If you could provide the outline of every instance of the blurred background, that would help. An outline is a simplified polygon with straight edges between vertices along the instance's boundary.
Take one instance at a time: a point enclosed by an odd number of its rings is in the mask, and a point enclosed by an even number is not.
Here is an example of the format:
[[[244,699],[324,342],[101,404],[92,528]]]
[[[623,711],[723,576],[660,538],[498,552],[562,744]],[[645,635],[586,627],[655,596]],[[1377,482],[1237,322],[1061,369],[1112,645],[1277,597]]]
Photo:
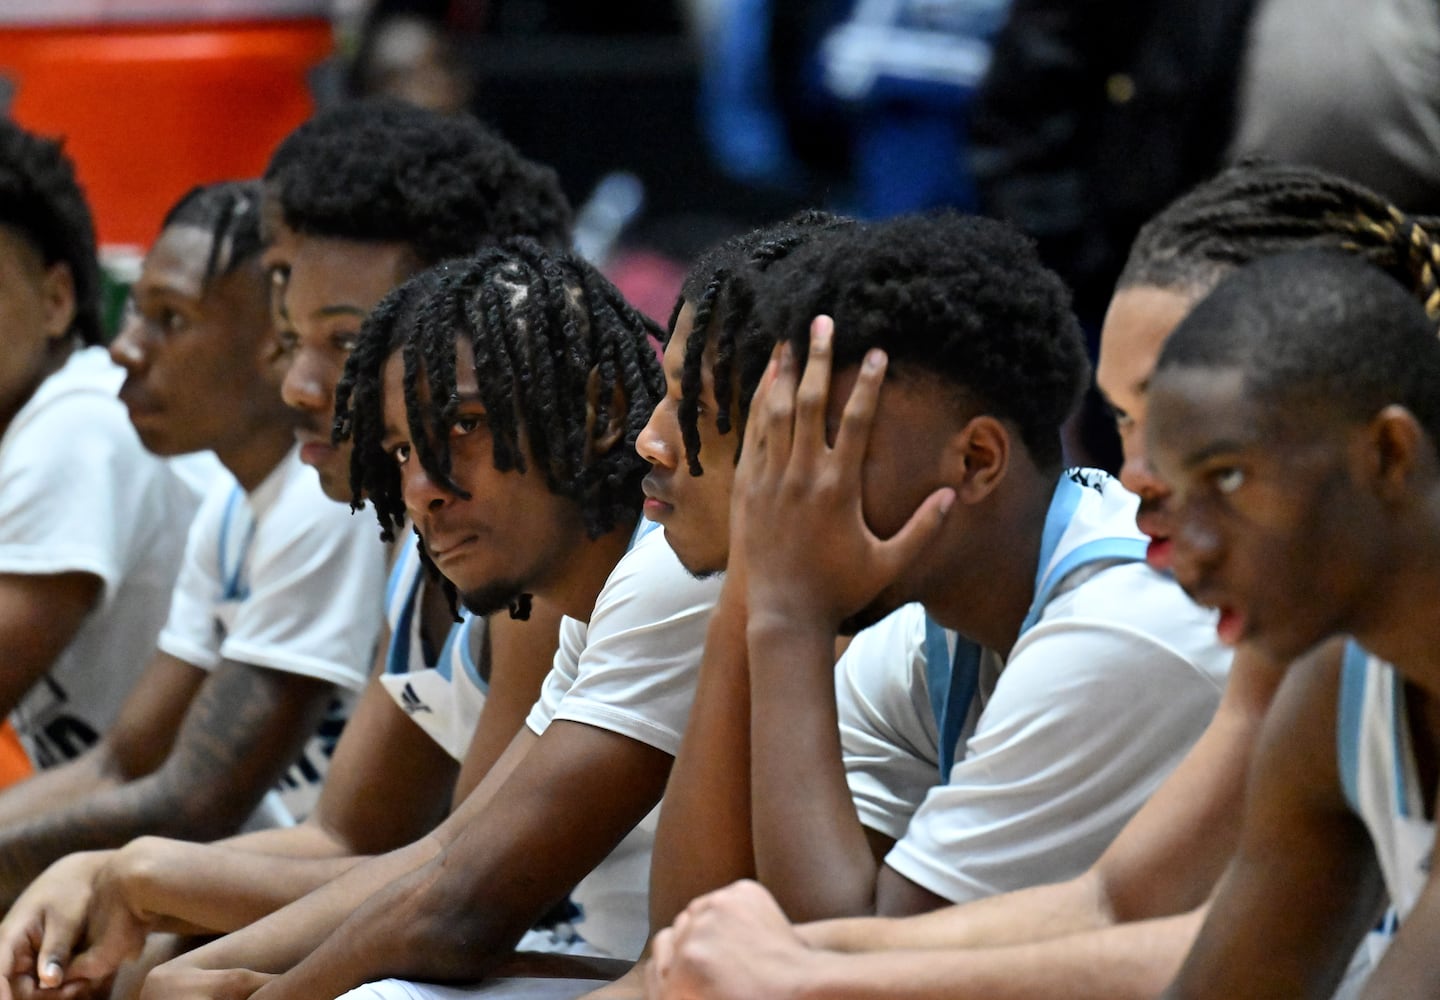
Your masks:
[[[1092,346],[1129,243],[1145,218],[1230,160],[1251,155],[1316,163],[1370,185],[1413,212],[1440,213],[1440,6],[1432,0],[607,0],[0,0],[0,107],[28,128],[65,137],[93,204],[117,303],[166,207],[194,183],[260,174],[276,142],[315,109],[356,95],[385,94],[485,119],[531,157],[555,166],[579,212],[578,248],[602,264],[639,307],[664,321],[690,258],[718,238],[814,205],[871,218],[945,205],[1009,219],[1027,231],[1071,286]],[[1116,461],[1107,418],[1093,404],[1076,435],[1097,465]]]

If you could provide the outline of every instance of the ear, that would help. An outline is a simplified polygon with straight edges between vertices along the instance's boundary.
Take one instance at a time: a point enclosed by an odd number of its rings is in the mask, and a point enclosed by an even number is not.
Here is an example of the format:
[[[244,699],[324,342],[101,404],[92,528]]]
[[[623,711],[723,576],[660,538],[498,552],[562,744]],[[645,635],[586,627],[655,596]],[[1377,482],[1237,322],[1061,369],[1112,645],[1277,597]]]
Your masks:
[[[1362,438],[1368,460],[1365,464],[1375,478],[1377,491],[1388,500],[1397,499],[1414,491],[1414,476],[1428,465],[1433,473],[1435,465],[1433,447],[1428,435],[1413,414],[1404,406],[1392,404],[1383,408],[1366,426]]]
[[[607,422],[604,427],[596,427],[598,407],[599,385],[599,370],[592,368],[587,379],[586,400],[586,431],[590,458],[606,454],[623,440],[625,431],[626,399],[618,383],[613,387]]]
[[[45,330],[50,339],[60,339],[67,335],[74,320],[76,312],[76,296],[73,275],[68,264],[57,261],[46,269],[41,286],[41,295]]]
[[[956,486],[958,500],[966,505],[978,503],[992,493],[1005,478],[1011,451],[1011,435],[1005,425],[993,416],[981,415],[970,420],[952,439],[945,457],[945,478]]]

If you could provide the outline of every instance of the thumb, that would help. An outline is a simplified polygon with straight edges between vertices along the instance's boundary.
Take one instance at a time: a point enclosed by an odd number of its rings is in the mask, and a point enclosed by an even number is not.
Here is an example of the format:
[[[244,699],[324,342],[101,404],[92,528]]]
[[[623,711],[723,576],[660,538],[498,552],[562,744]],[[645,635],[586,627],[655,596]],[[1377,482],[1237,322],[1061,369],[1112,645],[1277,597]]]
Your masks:
[[[956,491],[949,486],[935,491],[924,500],[901,529],[890,538],[881,543],[878,562],[885,579],[893,580],[924,551],[938,533],[956,500]]]

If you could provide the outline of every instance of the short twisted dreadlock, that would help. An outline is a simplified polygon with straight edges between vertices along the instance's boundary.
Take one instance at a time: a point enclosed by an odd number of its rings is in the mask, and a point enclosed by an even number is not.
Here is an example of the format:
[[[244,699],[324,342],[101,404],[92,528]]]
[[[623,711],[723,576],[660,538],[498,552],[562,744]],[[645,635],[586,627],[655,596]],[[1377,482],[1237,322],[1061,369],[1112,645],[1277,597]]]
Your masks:
[[[464,335],[473,348],[477,381],[493,435],[495,469],[526,471],[527,460],[520,443],[522,426],[531,460],[543,473],[550,491],[578,502],[588,535],[596,538],[638,515],[642,499],[640,482],[648,466],[635,451],[635,441],[664,392],[664,381],[650,338],[659,336],[660,328],[634,310],[595,268],[572,254],[547,251],[531,239],[517,239],[419,274],[388,295],[366,320],[337,389],[336,436],[353,438],[351,484],[356,508],[365,497],[374,505],[384,540],[391,540],[406,518],[397,468],[383,449],[383,368],[390,354],[402,351],[406,408],[415,455],[435,482],[464,497],[452,476],[448,429],[454,418],[456,341]],[[619,416],[625,437],[602,455],[592,454],[586,403],[595,405],[594,427],[603,428]],[[428,386],[431,404],[422,403],[418,390],[422,381]],[[615,398],[623,399],[624,413],[610,412]]]
[[[8,120],[0,119],[0,225],[8,226],[37,250],[46,267],[63,262],[69,269],[74,290],[75,312],[70,329],[86,345],[104,343],[100,296],[100,276],[92,217],[69,158],[64,154],[61,142],[34,135]]]
[[[1432,319],[1440,320],[1440,219],[1412,218],[1369,189],[1316,168],[1251,161],[1229,168],[1176,201],[1140,229],[1119,282],[1120,289],[1144,285],[1196,294],[1208,292],[1228,270],[1263,257],[1308,247],[1340,249],[1357,254],[1391,275],[1416,294]]]
[[[672,337],[681,311],[686,302],[692,306],[693,320],[683,363],[678,414],[690,475],[702,476],[698,414],[702,382],[702,361],[706,344],[714,343],[713,379],[717,404],[716,424],[722,436],[737,424],[742,428],[753,396],[776,338],[770,331],[751,322],[754,301],[753,278],[818,233],[851,225],[852,220],[820,211],[806,211],[786,221],[726,240],[703,254],[687,274],[668,327]]]
[[[211,247],[201,283],[208,284],[214,278],[230,274],[243,263],[257,256],[262,250],[260,226],[261,184],[257,181],[220,183],[198,186],[186,193],[169,211],[162,222],[161,230],[176,226],[188,226],[208,231],[211,236]]]
[[[1037,467],[1058,467],[1061,460],[1060,427],[1075,406],[1089,375],[1083,339],[1063,282],[1041,264],[1030,241],[1011,226],[985,219],[938,212],[833,230],[814,237],[757,281],[754,312],[758,322],[778,339],[788,339],[798,358],[806,358],[811,320],[820,313],[834,318],[833,360],[836,371],[859,364],[870,348],[882,348],[890,358],[889,378],[933,377],[954,390],[960,405],[1010,421]]]
[[[524,158],[508,142],[469,116],[445,116],[396,101],[366,100],[343,105],[319,115],[297,128],[278,146],[266,170],[265,184],[278,200],[285,226],[301,234],[371,242],[397,242],[407,245],[425,268],[514,236],[529,236],[556,250],[570,245],[571,210],[553,170]]]

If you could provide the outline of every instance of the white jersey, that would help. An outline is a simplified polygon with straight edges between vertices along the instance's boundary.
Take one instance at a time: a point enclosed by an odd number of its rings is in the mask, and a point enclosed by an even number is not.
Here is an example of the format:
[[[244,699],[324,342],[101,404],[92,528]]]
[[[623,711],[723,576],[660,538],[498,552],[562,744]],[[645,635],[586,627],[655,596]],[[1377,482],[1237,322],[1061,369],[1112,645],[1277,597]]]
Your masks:
[[[923,609],[911,604],[857,636],[837,666],[837,696],[848,781],[863,824],[897,840],[885,863],[913,882],[956,903],[1072,877],[1088,868],[1186,753],[1214,715],[1232,656],[1216,639],[1214,615],[1191,602],[1172,579],[1143,564],[1144,541],[1133,523],[1137,499],[1107,475],[1085,472],[1062,476],[1048,515],[1033,606],[1007,661],[928,624]]]
[[[390,629],[390,641],[381,683],[403,711],[455,760],[464,761],[488,693],[488,682],[482,675],[479,664],[488,620],[461,610],[461,621],[451,628],[433,664],[426,661],[421,634],[421,607],[424,588],[429,586],[416,545],[405,544],[389,576],[386,594],[386,614]]]
[[[599,595],[588,623],[567,617],[562,620],[555,663],[526,722],[538,736],[556,720],[578,722],[615,732],[672,755],[676,754],[691,705],[708,623],[719,593],[720,579],[696,580],[681,565],[654,522],[642,521],[629,551],[616,566]],[[648,880],[657,806],[571,894],[581,911],[576,927],[591,947],[617,958],[635,959],[648,937]]]
[[[1346,648],[1338,710],[1338,737],[1339,771],[1346,798],[1363,821],[1371,837],[1397,924],[1410,912],[1429,878],[1436,825],[1425,818],[1424,799],[1417,773],[1408,718],[1404,680],[1392,667],[1351,642]]]
[[[190,530],[182,571],[174,589],[169,617],[159,637],[159,649],[206,671],[230,661],[324,680],[349,693],[363,686],[378,636],[378,620],[372,611],[384,590],[385,548],[378,541],[373,523],[325,497],[314,475],[291,450],[256,489],[247,494],[231,477],[218,481],[204,501]],[[349,705],[338,701],[278,790],[286,810],[298,820],[312,808]]]
[[[40,384],[0,437],[0,573],[21,575],[90,574],[102,581],[98,603],[43,678],[21,700],[11,718],[31,761],[42,769],[80,756],[109,728],[129,691],[150,661],[167,609],[197,498],[172,472],[168,463],[144,450],[117,395],[124,375],[101,347],[77,349],[60,369]]]

